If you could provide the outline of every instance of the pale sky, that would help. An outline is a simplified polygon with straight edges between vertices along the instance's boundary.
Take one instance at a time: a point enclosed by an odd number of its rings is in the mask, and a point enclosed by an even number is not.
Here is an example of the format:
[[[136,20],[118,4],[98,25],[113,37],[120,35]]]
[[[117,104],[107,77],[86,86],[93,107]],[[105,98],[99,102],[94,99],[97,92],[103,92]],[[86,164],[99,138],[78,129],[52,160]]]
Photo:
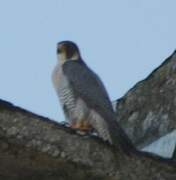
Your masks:
[[[105,84],[112,100],[118,99],[122,96],[137,82],[144,78],[176,49],[176,25],[175,21],[176,15],[176,0],[88,0],[9,0],[0,0],[0,80],[1,84],[0,93],[0,98],[7,100],[15,104],[38,114],[49,117],[55,120],[64,120],[64,118],[56,95],[51,82],[51,73],[56,63],[56,42],[64,40],[73,40],[79,45],[84,59],[89,66],[96,72],[97,72]]]

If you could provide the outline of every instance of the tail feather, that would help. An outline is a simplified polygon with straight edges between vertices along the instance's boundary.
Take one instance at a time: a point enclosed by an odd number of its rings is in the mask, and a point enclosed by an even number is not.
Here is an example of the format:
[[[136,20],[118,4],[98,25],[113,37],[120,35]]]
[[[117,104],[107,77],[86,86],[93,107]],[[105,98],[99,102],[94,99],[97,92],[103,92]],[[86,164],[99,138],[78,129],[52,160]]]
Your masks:
[[[106,120],[107,128],[107,129],[109,132],[111,140],[112,145],[113,145],[118,148],[120,147],[127,153],[136,151],[136,149],[132,142],[129,138],[125,132],[118,123],[116,119],[116,118],[115,114],[110,112],[111,113],[106,113],[104,116]]]

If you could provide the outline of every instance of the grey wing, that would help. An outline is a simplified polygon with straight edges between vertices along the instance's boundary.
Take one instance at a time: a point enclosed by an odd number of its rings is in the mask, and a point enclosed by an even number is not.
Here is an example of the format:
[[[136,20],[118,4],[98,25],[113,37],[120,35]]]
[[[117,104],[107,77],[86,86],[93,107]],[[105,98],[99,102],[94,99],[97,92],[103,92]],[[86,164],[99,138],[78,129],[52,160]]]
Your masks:
[[[105,88],[103,84],[97,75],[86,66],[82,61],[80,62],[73,61],[69,61],[65,63],[63,67],[63,71],[67,78],[75,94],[75,95],[80,97],[86,102],[88,107],[93,109],[97,111],[98,112],[105,110],[108,110],[113,111],[112,105]]]
[[[114,113],[111,102],[106,91],[106,90],[98,76],[93,72],[81,61],[82,62],[73,61],[69,61],[65,63],[63,67],[63,71],[67,78],[73,90],[75,95],[82,98],[86,103],[88,107],[98,112],[103,119],[99,118],[100,122],[97,123],[102,127],[98,127],[100,134],[101,137],[103,137],[105,132],[106,133],[110,133],[111,139],[113,144],[118,145],[117,141],[118,142],[119,142],[125,150],[126,151],[128,151],[128,149],[135,149],[135,148],[130,140],[121,128],[116,121],[115,113]]]

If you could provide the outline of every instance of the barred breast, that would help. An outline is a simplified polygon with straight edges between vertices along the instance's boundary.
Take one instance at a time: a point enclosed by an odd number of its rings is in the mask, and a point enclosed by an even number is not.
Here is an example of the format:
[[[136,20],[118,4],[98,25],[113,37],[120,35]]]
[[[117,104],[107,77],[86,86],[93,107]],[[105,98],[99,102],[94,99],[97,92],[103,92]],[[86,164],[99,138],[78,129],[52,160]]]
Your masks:
[[[85,102],[81,99],[75,96],[73,91],[67,79],[62,70],[62,67],[59,63],[54,69],[52,75],[52,81],[57,94],[59,99],[65,115],[66,121],[68,121],[71,123],[77,121],[85,121],[89,120],[88,115],[89,117],[90,111]]]
[[[91,124],[93,128],[97,130],[97,132],[104,140],[108,140],[111,144],[112,142],[109,132],[107,130],[107,125],[105,120],[96,112],[92,109],[90,109],[87,105],[80,97],[76,97],[67,79],[62,70],[62,66],[58,64],[54,69],[53,73],[52,74],[52,79],[54,87],[58,96],[66,117],[66,120],[70,122],[71,123],[76,121],[77,122],[86,121]]]
[[[53,71],[52,76],[52,81],[57,94],[59,98],[60,102],[65,114],[67,122],[68,121],[72,121],[74,119],[73,112],[74,114],[75,104],[75,99],[72,91],[67,80],[67,79],[63,73],[62,68],[63,67],[59,64],[57,64]]]

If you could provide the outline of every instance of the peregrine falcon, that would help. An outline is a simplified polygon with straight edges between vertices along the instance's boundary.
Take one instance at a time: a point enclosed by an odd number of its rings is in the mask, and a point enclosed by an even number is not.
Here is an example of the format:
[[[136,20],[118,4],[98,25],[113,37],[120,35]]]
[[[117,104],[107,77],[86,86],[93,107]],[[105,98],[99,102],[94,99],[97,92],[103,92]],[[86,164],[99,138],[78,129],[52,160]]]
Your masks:
[[[123,149],[127,150],[135,147],[133,145],[125,133],[117,123],[116,118],[110,99],[104,86],[98,75],[93,72],[86,64],[83,60],[80,53],[78,46],[74,42],[68,41],[62,41],[57,44],[57,52],[58,62],[53,72],[52,76],[52,80],[56,91],[61,103],[66,119],[71,125],[71,127],[85,131],[89,130],[93,128],[98,134],[101,138],[113,145],[117,146],[121,145]]]

